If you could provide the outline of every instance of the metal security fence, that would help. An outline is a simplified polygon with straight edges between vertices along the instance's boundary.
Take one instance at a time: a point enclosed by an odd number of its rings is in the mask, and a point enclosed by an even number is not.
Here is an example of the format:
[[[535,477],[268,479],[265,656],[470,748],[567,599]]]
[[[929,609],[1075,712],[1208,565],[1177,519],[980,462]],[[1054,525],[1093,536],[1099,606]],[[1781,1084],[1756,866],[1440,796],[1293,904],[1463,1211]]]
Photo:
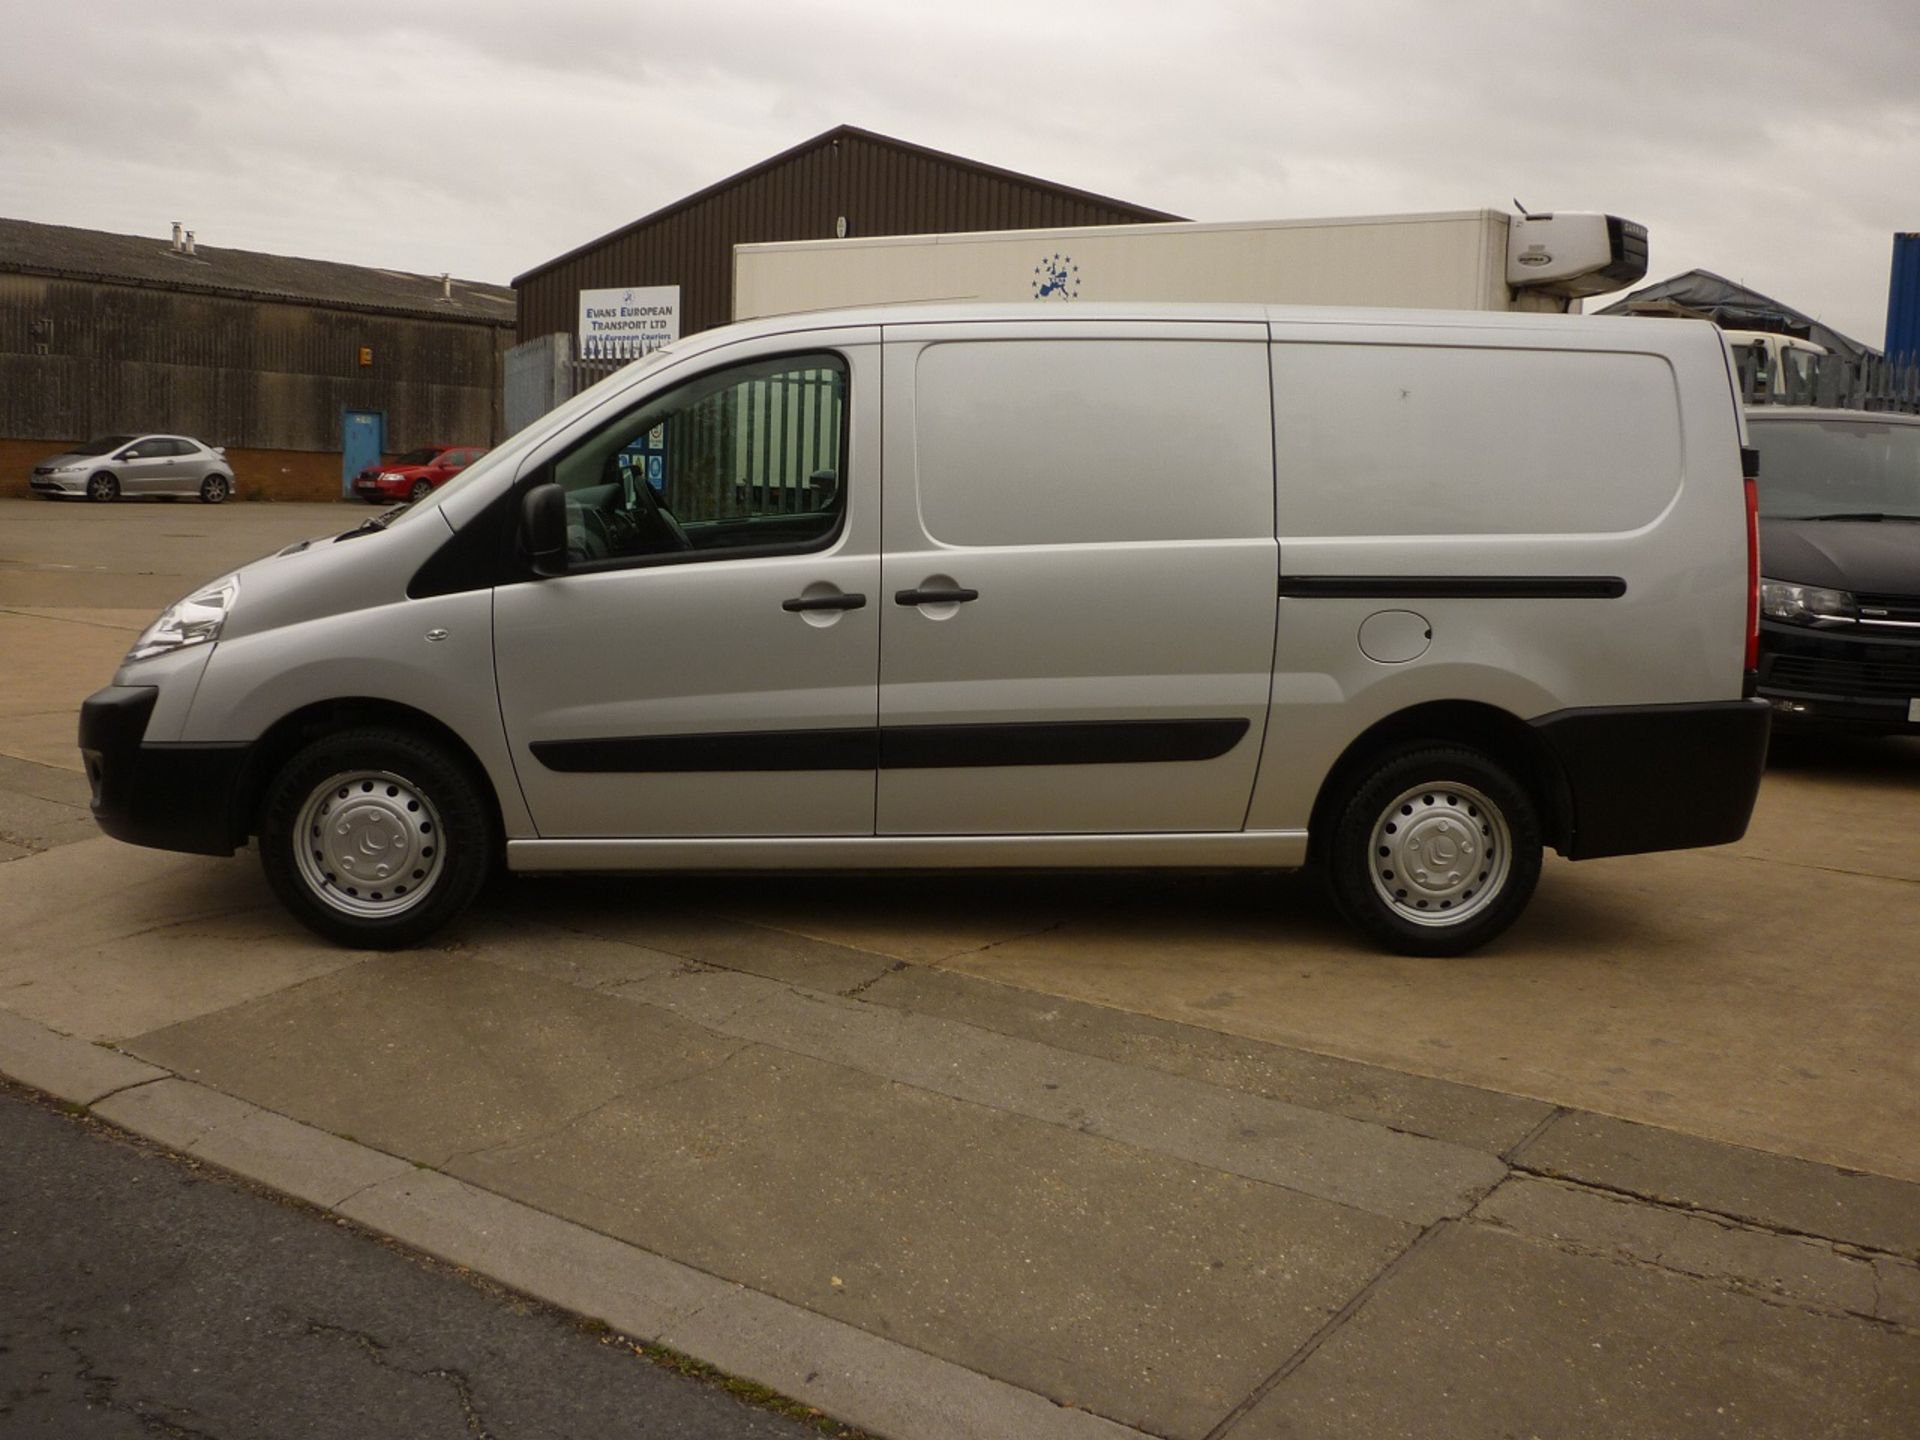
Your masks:
[[[1733,345],[1743,399],[1750,405],[1790,405],[1920,414],[1920,365],[1898,364],[1878,355],[1856,359],[1840,354],[1819,354],[1806,351],[1784,351],[1776,362],[1763,345]]]

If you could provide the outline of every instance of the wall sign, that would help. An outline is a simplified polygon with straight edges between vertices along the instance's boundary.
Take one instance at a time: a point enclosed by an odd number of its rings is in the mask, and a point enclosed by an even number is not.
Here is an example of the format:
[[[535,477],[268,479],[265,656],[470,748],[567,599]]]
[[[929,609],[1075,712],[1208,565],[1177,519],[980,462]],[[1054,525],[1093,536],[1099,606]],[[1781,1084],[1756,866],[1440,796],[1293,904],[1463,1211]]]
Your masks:
[[[579,291],[578,355],[582,358],[637,358],[680,337],[680,287],[673,285]]]

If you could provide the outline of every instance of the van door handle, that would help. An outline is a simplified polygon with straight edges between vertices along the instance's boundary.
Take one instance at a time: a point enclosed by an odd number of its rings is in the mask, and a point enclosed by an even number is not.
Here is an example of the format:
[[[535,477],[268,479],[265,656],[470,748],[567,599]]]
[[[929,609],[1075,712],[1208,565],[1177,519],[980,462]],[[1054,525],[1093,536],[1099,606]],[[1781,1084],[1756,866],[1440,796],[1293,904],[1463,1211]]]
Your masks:
[[[948,588],[944,589],[905,589],[895,592],[895,603],[902,606],[914,606],[932,604],[953,604],[970,602],[979,598],[979,591],[969,588]]]
[[[783,611],[794,612],[825,610],[847,611],[865,607],[867,601],[865,595],[860,593],[843,593],[814,597],[798,597],[785,600],[782,604]]]

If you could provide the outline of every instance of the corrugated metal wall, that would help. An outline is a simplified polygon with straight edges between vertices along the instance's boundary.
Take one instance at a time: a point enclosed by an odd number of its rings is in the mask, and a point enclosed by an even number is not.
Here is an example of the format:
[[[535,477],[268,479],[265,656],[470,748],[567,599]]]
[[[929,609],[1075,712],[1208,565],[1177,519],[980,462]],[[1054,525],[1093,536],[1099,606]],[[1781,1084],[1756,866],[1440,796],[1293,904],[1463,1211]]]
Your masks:
[[[66,440],[125,430],[178,431],[217,445],[300,451],[339,451],[342,408],[385,410],[389,447],[398,450],[434,442],[487,444],[501,438],[497,414],[497,358],[512,342],[513,330],[493,325],[421,319],[10,274],[0,276],[0,437]],[[360,346],[372,347],[374,364],[364,368],[357,363]]]
[[[520,336],[525,340],[578,328],[578,293],[584,289],[675,284],[681,286],[681,326],[683,335],[726,323],[732,316],[732,247],[740,243],[834,238],[837,217],[846,216],[850,236],[938,233],[1137,222],[1178,218],[994,171],[962,160],[860,134],[841,134],[715,187],[653,220],[525,277],[518,283]]]

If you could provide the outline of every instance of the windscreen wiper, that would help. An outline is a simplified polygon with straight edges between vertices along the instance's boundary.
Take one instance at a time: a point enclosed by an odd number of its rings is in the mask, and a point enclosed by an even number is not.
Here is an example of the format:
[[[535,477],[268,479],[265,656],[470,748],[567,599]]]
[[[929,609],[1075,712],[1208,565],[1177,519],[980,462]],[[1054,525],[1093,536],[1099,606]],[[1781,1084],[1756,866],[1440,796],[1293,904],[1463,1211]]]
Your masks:
[[[370,518],[357,527],[335,537],[335,543],[384,530],[392,520],[408,508],[411,502],[407,502],[395,507]]]

